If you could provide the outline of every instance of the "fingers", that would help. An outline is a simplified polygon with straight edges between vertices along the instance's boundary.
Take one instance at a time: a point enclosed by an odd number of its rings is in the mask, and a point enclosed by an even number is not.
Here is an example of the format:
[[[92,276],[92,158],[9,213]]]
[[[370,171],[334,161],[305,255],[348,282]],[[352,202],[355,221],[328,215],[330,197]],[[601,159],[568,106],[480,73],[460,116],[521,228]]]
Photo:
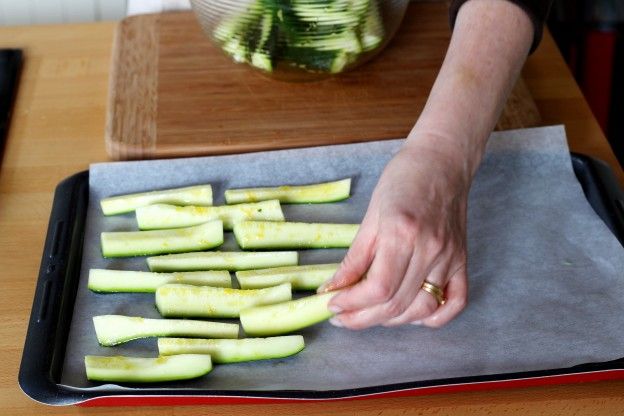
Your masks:
[[[446,293],[447,299],[444,305],[440,306],[437,310],[422,320],[423,325],[436,328],[441,327],[456,317],[465,307],[467,299],[468,288],[466,267],[465,262],[461,267],[450,279],[446,288]]]
[[[399,314],[384,322],[383,326],[396,326],[421,320],[433,314],[439,306],[436,298],[431,294],[422,289],[422,284],[425,280],[441,288],[444,288],[448,279],[449,267],[448,262],[444,261],[437,264],[432,268],[431,272],[426,275],[426,279],[422,278],[418,280],[418,285],[416,289],[416,293],[412,296],[410,305]]]
[[[373,227],[368,225],[370,223],[364,220],[351,246],[334,276],[317,290],[318,293],[327,292],[343,288],[351,285],[362,279],[372,262],[376,234]]]
[[[377,246],[375,257],[367,273],[367,277],[352,287],[345,289],[331,300],[329,309],[337,313],[344,311],[356,311],[389,301],[398,290],[404,277],[412,256],[412,251],[409,245],[393,239]]]

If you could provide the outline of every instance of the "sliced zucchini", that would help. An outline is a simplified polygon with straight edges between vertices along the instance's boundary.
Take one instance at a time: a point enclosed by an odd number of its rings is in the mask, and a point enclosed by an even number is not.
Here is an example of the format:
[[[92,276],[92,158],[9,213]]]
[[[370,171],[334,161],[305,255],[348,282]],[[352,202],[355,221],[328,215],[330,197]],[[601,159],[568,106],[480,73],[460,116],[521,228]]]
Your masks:
[[[290,282],[281,285],[263,289],[245,290],[226,288],[216,288],[205,286],[199,286],[172,284],[161,286],[156,291],[156,306],[163,317],[212,317],[235,318],[239,316],[241,310],[255,306],[272,304],[286,301],[292,298]]]
[[[147,262],[150,270],[160,272],[203,270],[243,270],[272,267],[296,265],[298,262],[298,253],[294,251],[268,252],[220,252],[204,252],[176,254],[152,257],[147,257]]]
[[[178,336],[220,338],[238,338],[239,324],[180,319],[152,319],[119,315],[101,315],[92,317],[98,341],[102,346],[112,346],[140,338],[163,336]]]
[[[85,365],[87,378],[94,381],[117,382],[135,382],[139,383],[181,380],[196,378],[209,373],[212,369],[211,355],[201,354],[185,354],[150,358],[129,357],[121,356],[85,356]]]
[[[231,278],[228,271],[205,271],[187,272],[161,273],[137,271],[131,271],[96,269],[90,269],[88,283],[88,288],[95,292],[137,292],[154,293],[157,287],[170,283],[176,283],[202,286],[225,287],[231,287]]]
[[[239,246],[243,249],[302,248],[345,248],[350,246],[359,228],[359,224],[342,224],[279,222],[256,221],[243,221],[234,225],[234,234]]]
[[[101,209],[105,215],[114,215],[134,211],[136,208],[157,203],[164,203],[176,205],[195,205],[206,206],[212,205],[213,200],[212,195],[212,187],[208,184],[195,186],[155,191],[123,195],[105,198],[100,201]]]
[[[303,350],[305,345],[303,336],[298,335],[263,338],[233,339],[200,339],[178,338],[158,338],[158,345],[159,355],[192,354],[209,354],[214,363],[231,363],[269,359],[281,358],[293,355]]]
[[[219,219],[199,225],[190,227],[166,230],[118,232],[102,232],[101,237],[102,250],[104,257],[123,257],[154,254],[195,251],[208,249],[216,247],[223,243],[223,223]]]
[[[361,43],[364,51],[370,51],[376,48],[382,44],[384,37],[384,33],[383,20],[380,14],[379,6],[375,0],[369,0],[369,8],[363,24],[361,28]]]
[[[158,204],[137,208],[136,213],[137,222],[140,229],[145,230],[186,227],[217,219],[223,220],[223,229],[232,230],[234,223],[245,220],[285,221],[284,215],[278,200],[270,200],[256,203],[246,203],[234,205],[205,207],[195,206],[187,206],[183,207],[165,204]]]
[[[338,262],[330,264],[321,264],[281,267],[255,270],[241,271],[236,272],[236,277],[242,289],[253,289],[269,287],[281,284],[286,282],[290,282],[293,290],[315,290],[334,275],[339,266]]]
[[[350,194],[351,179],[347,178],[342,180],[331,182],[308,185],[293,186],[289,185],[276,187],[230,189],[225,191],[225,199],[228,204],[232,204],[277,199],[283,203],[323,203],[340,201],[348,198]]]
[[[328,302],[337,292],[328,292],[278,304],[254,307],[241,311],[240,316],[241,323],[246,334],[250,336],[267,336],[288,333],[320,322],[330,318],[333,314],[327,308]]]

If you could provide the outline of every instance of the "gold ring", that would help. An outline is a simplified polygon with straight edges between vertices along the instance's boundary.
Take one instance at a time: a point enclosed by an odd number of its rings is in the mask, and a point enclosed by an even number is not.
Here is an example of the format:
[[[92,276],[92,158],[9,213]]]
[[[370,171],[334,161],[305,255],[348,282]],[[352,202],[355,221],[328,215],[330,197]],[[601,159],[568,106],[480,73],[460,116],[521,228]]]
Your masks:
[[[430,294],[435,298],[439,305],[443,305],[446,301],[443,289],[436,285],[426,281],[424,281],[422,285],[422,290],[423,290]]]

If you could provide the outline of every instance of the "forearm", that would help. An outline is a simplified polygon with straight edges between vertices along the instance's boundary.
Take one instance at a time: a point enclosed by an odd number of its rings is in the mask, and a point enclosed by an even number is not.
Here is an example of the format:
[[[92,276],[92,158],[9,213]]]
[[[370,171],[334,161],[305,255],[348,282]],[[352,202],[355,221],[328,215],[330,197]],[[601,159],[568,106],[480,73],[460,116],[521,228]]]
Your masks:
[[[406,148],[421,149],[425,148],[441,153],[453,163],[461,163],[466,178],[471,178],[478,167],[488,137],[496,123],[510,91],[524,63],[533,40],[533,25],[528,15],[516,5],[504,0],[470,0],[462,6],[458,14],[449,48],[443,64],[421,116],[408,137]]]

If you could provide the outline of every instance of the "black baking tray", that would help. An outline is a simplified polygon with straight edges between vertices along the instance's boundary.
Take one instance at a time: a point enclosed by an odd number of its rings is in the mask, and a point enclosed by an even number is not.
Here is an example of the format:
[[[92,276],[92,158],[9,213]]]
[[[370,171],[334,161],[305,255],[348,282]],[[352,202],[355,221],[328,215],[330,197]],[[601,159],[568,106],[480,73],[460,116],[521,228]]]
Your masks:
[[[29,397],[39,402],[52,405],[110,405],[248,403],[318,400],[332,400],[429,394],[440,392],[460,391],[624,378],[624,358],[607,362],[585,364],[568,368],[422,381],[344,390],[318,391],[283,390],[279,391],[226,391],[160,388],[156,385],[133,391],[96,391],[59,385],[80,273],[83,243],[89,195],[89,173],[85,171],[71,176],[59,184],[56,190],[46,238],[36,290],[19,373],[19,386]],[[609,167],[603,162],[587,156],[573,153],[571,158],[574,171],[590,204],[617,238],[624,246],[624,192]]]

